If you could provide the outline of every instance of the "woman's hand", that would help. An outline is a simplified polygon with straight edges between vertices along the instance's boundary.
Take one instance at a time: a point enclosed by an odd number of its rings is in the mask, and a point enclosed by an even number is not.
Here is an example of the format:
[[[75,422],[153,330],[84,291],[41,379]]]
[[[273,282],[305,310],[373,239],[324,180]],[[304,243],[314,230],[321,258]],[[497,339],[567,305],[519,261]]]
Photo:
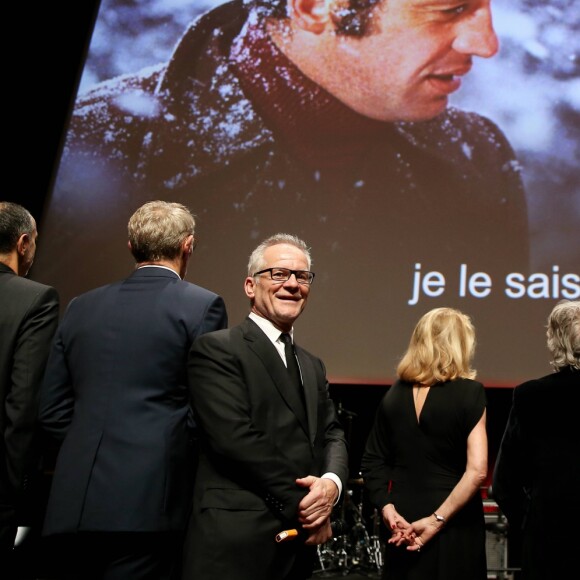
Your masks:
[[[382,510],[383,521],[389,530],[391,530],[391,537],[387,542],[399,546],[402,544],[407,544],[414,541],[414,533],[411,524],[402,516],[397,512],[393,504],[387,504]]]
[[[410,526],[414,532],[414,536],[411,541],[407,542],[407,550],[412,551],[420,551],[423,546],[427,543],[440,531],[444,524],[436,519],[433,515],[432,515],[413,522]]]

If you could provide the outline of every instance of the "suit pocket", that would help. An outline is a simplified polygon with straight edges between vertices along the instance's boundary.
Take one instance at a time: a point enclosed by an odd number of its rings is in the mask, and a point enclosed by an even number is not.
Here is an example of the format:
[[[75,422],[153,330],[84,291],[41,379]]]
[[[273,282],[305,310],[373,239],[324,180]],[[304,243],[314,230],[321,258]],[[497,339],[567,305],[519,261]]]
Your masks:
[[[255,511],[262,511],[267,509],[263,500],[252,492],[245,490],[239,489],[209,488],[204,493],[201,502],[201,509],[214,508],[232,510]]]

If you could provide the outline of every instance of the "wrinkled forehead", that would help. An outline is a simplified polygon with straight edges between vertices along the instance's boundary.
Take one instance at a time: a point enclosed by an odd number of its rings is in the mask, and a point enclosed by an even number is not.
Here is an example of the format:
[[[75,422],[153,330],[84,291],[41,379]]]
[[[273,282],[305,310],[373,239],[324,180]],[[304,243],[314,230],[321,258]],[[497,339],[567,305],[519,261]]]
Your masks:
[[[271,267],[276,266],[289,267],[293,265],[294,269],[309,269],[309,262],[307,256],[303,250],[291,244],[282,243],[270,246],[264,251],[263,256],[264,267]]]

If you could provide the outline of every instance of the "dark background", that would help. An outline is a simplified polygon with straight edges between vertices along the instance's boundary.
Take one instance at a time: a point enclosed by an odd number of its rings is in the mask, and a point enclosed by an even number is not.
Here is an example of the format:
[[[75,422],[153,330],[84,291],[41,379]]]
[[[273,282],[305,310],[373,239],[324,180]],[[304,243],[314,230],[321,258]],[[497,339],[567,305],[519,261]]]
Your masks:
[[[98,0],[83,0],[70,3],[46,2],[33,6],[28,3],[11,3],[5,14],[5,27],[20,37],[20,41],[10,41],[10,51],[5,49],[4,94],[7,99],[5,126],[9,132],[2,139],[9,149],[3,166],[8,173],[1,199],[22,203],[39,221],[44,203],[51,186],[53,173],[60,148],[61,139],[76,89],[77,80],[90,37],[90,33],[98,5]]]

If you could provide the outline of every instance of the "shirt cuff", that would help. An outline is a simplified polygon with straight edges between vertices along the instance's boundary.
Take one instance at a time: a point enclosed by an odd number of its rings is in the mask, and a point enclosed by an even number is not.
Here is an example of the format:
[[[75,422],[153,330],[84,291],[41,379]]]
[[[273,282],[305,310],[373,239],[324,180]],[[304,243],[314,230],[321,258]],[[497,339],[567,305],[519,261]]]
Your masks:
[[[336,485],[338,489],[338,495],[337,499],[333,505],[336,505],[339,501],[341,497],[342,493],[342,483],[339,477],[335,474],[331,472],[327,472],[321,476],[321,478],[328,479],[332,480]]]

